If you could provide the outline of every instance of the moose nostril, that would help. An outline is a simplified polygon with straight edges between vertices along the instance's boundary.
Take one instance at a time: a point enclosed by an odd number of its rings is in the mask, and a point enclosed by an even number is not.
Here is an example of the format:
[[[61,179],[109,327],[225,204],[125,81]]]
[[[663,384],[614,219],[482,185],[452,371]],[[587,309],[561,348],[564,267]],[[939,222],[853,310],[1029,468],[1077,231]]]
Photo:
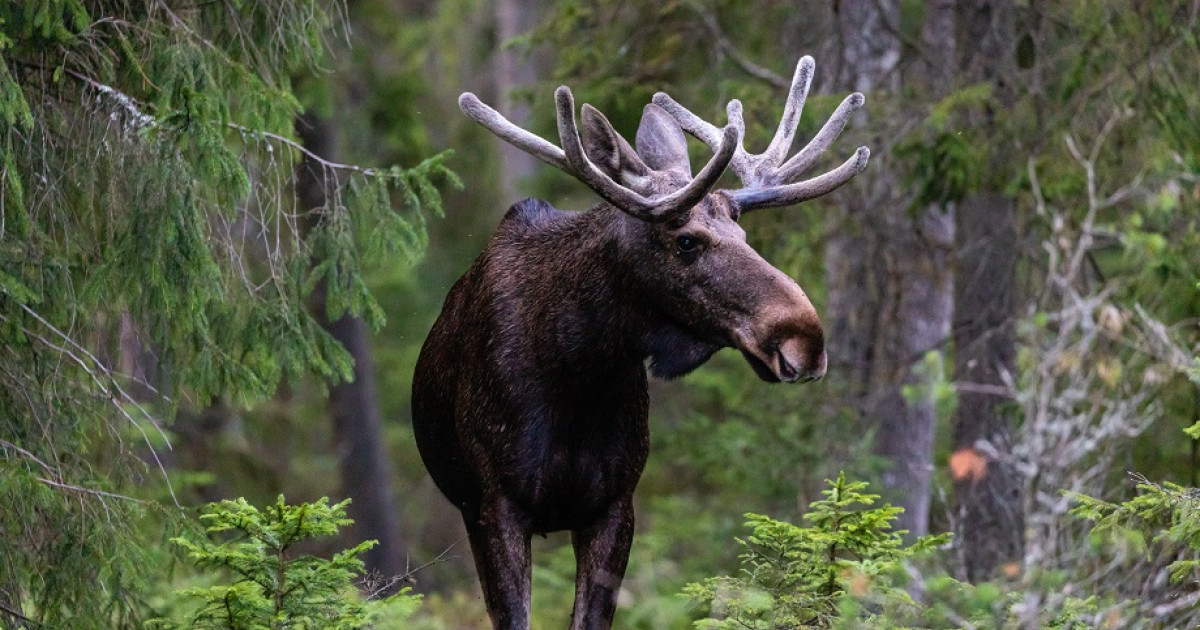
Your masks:
[[[790,382],[800,381],[809,382],[822,378],[826,373],[828,361],[827,354],[819,340],[815,340],[801,336],[795,336],[784,340],[778,344],[773,357],[777,371],[776,375],[781,381]]]
[[[798,379],[801,375],[800,369],[788,360],[787,356],[782,350],[776,351],[776,360],[778,365],[779,371],[778,377],[783,381],[788,382],[792,382]]]

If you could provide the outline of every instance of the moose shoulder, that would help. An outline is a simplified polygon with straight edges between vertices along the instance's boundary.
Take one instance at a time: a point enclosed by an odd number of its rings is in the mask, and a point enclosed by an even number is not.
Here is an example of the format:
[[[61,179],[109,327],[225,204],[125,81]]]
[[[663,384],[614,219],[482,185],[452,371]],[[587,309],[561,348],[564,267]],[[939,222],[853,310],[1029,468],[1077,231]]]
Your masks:
[[[798,285],[751,249],[736,219],[748,210],[796,203],[829,192],[863,170],[868,154],[864,147],[837,170],[793,184],[835,138],[863,98],[849,96],[809,145],[785,162],[812,73],[811,57],[798,64],[778,133],[763,155],[745,153],[740,103],[729,103],[730,125],[718,130],[661,93],[645,108],[633,148],[596,109],[584,104],[580,126],[569,89],[556,91],[560,147],[515,126],[468,93],[459,100],[465,113],[505,140],[588,184],[604,201],[586,212],[562,212],[539,200],[527,200],[510,208],[484,252],[452,289],[423,348],[414,374],[413,423],[420,453],[435,483],[462,512],[492,622],[496,628],[528,628],[531,534],[570,529],[577,559],[576,599],[571,628],[609,628],[633,533],[632,496],[648,455],[647,373],[671,379],[695,369],[722,347],[737,347],[763,380],[792,382],[821,378],[826,368],[823,334],[814,308]],[[695,177],[688,161],[684,129],[708,144],[715,154]],[[727,166],[742,179],[743,189],[711,190]]]

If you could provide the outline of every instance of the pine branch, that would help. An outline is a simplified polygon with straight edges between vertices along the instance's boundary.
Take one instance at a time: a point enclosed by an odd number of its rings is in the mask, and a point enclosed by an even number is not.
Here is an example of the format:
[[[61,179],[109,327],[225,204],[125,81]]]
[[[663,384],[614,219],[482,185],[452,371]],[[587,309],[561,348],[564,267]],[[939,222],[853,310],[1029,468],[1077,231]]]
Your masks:
[[[17,445],[0,438],[0,446],[8,449],[12,449],[38,465],[51,475],[58,475],[58,471],[46,463],[31,452]]]
[[[383,170],[372,167],[341,163],[326,159],[306,148],[303,144],[285,136],[264,130],[256,129],[228,121],[226,127],[254,137],[266,138],[275,141],[301,153],[328,169],[354,172],[370,177],[387,176]],[[66,74],[114,100],[121,108],[132,116],[138,128],[156,127],[159,121],[152,115],[145,113],[145,106],[135,98],[112,86],[100,82],[65,66],[62,71]],[[24,64],[43,70],[49,69],[36,64]]]
[[[158,123],[156,118],[143,112],[134,98],[111,86],[102,83],[64,66],[62,69],[64,73],[82,82],[112,99],[132,116],[138,128],[153,127]]]

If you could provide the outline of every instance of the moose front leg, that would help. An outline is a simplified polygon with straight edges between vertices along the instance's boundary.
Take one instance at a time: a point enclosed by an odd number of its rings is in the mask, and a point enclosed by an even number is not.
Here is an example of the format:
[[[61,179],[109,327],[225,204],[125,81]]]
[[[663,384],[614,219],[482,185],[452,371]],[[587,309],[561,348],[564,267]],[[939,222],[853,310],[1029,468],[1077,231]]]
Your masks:
[[[576,593],[571,630],[608,630],[611,626],[615,610],[617,597],[626,568],[634,530],[634,515],[631,497],[626,497],[612,506],[604,517],[588,528],[572,531],[572,538],[577,564]]]
[[[531,569],[530,560],[530,529],[527,516],[508,500],[501,499],[485,506],[474,516],[464,511],[464,520],[489,615],[495,630],[529,630]]]

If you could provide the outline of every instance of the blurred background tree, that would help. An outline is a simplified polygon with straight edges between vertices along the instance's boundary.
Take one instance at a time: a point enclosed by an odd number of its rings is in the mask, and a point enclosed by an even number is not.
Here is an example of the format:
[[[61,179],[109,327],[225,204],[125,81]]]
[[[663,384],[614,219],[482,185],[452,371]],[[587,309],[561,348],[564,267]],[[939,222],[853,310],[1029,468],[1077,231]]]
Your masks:
[[[805,287],[825,321],[832,365],[826,380],[799,388],[761,384],[735,353],[723,353],[681,382],[653,384],[652,459],[639,489],[639,530],[618,616],[623,627],[683,628],[702,615],[677,595],[685,584],[735,572],[743,512],[796,521],[838,471],[874,482],[911,534],[955,532],[943,569],[959,578],[1035,588],[1034,572],[1093,565],[1087,523],[1069,518],[1064,489],[1112,500],[1133,496],[1124,472],[1196,486],[1200,453],[1178,430],[1200,420],[1200,393],[1189,377],[1200,341],[1200,128],[1198,2],[883,0],[629,3],[612,0],[365,0],[287,4],[37,1],[0,7],[0,151],[0,454],[0,491],[8,508],[0,516],[0,620],[64,625],[72,612],[97,627],[134,626],[155,604],[163,569],[181,506],[243,495],[253,502],[354,497],[343,547],[378,538],[365,564],[383,575],[412,574],[426,602],[413,627],[488,627],[458,517],[424,475],[407,423],[412,364],[450,284],[467,268],[510,203],[535,194],[569,210],[596,202],[580,185],[509,150],[456,112],[456,95],[469,89],[544,136],[553,136],[552,88],[565,82],[630,135],[644,105],[660,90],[717,122],[732,97],[745,103],[749,146],[767,143],[795,60],[811,53],[818,69],[799,134],[808,138],[847,92],[861,90],[868,99],[827,159],[831,163],[859,144],[873,149],[869,170],[835,194],[802,206],[752,214],[743,222],[756,249]],[[551,536],[535,550],[535,626],[563,626],[569,614],[572,564],[565,537]],[[440,162],[423,161],[448,148],[465,188],[441,187],[446,216],[435,221]],[[1097,574],[1085,587],[1096,591],[1149,583]],[[354,165],[401,164],[412,170],[355,171]],[[80,567],[45,578],[39,566]],[[103,595],[77,585],[104,582]]]

